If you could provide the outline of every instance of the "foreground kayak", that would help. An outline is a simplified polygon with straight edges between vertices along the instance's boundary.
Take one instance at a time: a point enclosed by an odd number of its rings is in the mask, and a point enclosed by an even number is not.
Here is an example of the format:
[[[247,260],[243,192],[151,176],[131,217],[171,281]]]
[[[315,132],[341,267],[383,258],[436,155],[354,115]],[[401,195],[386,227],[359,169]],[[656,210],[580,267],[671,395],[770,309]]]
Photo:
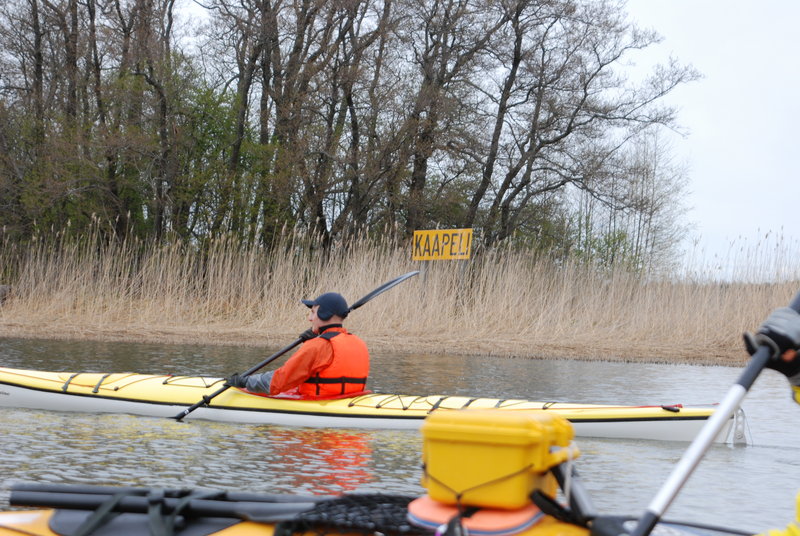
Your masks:
[[[337,428],[418,429],[428,414],[450,410],[495,408],[508,411],[537,410],[559,415],[571,421],[577,436],[606,438],[691,441],[713,412],[714,405],[685,406],[681,404],[641,406],[596,405],[455,396],[420,396],[368,393],[356,397],[331,400],[304,400],[268,397],[232,388],[216,396],[210,403],[190,413],[186,418],[227,422]],[[224,379],[207,377],[150,375],[130,373],[50,372],[4,368],[0,367],[0,406],[35,409],[97,413],[120,413],[158,417],[171,417],[219,389],[224,383]],[[716,438],[717,442],[744,443],[744,415],[740,411],[736,418],[732,418]]]
[[[514,412],[492,409],[488,410],[435,412],[422,424],[422,484],[428,493],[419,497],[385,494],[347,494],[335,497],[261,494],[234,491],[148,488],[28,483],[12,484],[9,505],[36,509],[0,513],[0,536],[19,533],[31,536],[92,535],[182,534],[196,536],[218,534],[233,536],[260,534],[282,536],[340,534],[471,536],[616,536],[629,532],[637,519],[598,514],[573,465],[579,454],[571,424],[557,415],[540,411]],[[752,534],[751,532],[665,521],[655,525],[654,536],[715,536]]]
[[[203,490],[165,490],[161,489],[29,484],[16,484],[11,495],[11,504],[47,506],[51,508],[0,512],[0,535],[64,536],[78,533],[99,536],[107,535],[190,534],[195,536],[216,535],[232,536],[345,535],[381,534],[390,535],[433,535],[435,530],[409,515],[409,505],[417,498],[384,494],[355,494],[336,497],[306,497]],[[470,536],[590,536],[590,528],[558,518],[531,507],[524,515],[500,511],[479,511],[463,522]],[[654,528],[653,536],[743,536],[751,532],[684,522],[663,521]],[[613,528],[632,530],[636,518],[605,517],[594,521]]]

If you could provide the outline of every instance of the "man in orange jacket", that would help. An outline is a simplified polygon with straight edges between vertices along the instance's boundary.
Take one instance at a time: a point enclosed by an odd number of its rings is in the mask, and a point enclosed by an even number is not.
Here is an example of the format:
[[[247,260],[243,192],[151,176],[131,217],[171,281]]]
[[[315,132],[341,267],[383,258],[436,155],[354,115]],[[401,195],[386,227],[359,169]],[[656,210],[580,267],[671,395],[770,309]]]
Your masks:
[[[369,353],[364,341],[344,328],[342,323],[349,313],[347,302],[340,294],[331,292],[320,295],[316,300],[301,300],[310,309],[308,319],[312,327],[300,336],[304,343],[284,365],[273,371],[244,377],[236,374],[227,380],[229,385],[253,392],[261,392],[275,395],[289,392],[306,399],[339,398],[364,392],[369,372]]]
[[[785,375],[789,382],[792,399],[800,405],[800,357],[797,352],[800,348],[800,313],[788,307],[782,307],[774,310],[760,327],[756,334],[745,333],[745,340],[748,351],[751,355],[755,352],[758,346],[764,344],[770,347],[773,356],[766,366]],[[796,497],[796,520],[782,530],[773,529],[762,533],[757,536],[800,536],[800,493]]]

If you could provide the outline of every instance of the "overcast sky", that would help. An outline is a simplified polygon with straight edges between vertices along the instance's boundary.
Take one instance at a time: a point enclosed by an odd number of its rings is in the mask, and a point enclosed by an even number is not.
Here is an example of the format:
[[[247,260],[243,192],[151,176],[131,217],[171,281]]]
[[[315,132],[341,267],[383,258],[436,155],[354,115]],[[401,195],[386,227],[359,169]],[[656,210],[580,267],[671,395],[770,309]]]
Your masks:
[[[774,249],[781,236],[788,251],[799,254],[800,234],[800,145],[797,132],[800,119],[800,39],[797,35],[800,21],[800,2],[795,0],[628,0],[628,11],[639,26],[656,30],[665,39],[652,50],[663,58],[672,55],[701,72],[704,78],[676,90],[668,101],[679,108],[679,121],[690,133],[673,141],[675,156],[689,165],[688,221],[695,223],[694,237],[700,245],[690,249],[708,261],[718,259],[722,265],[744,257],[735,251],[742,247],[763,252],[767,244]]]

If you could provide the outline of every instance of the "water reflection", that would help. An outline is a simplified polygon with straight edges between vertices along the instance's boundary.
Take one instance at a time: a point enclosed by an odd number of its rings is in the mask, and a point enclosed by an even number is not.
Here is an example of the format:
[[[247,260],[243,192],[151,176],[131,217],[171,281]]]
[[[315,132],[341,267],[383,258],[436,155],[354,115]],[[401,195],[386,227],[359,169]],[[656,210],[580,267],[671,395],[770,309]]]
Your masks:
[[[322,429],[303,429],[299,430],[283,429],[274,429],[269,433],[271,444],[269,462],[270,468],[291,476],[291,486],[295,489],[303,490],[316,494],[337,494],[354,491],[358,488],[375,480],[374,473],[371,467],[372,453],[370,434],[365,432]]]

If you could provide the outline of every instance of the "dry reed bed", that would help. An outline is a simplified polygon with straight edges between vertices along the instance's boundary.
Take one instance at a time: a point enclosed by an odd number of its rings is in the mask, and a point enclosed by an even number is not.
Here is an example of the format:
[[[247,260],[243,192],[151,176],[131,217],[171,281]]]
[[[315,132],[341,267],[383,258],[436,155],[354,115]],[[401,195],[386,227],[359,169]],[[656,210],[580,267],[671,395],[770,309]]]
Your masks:
[[[129,244],[98,246],[92,239],[80,243],[44,242],[20,252],[7,245],[0,250],[0,273],[13,273],[13,297],[0,308],[0,336],[239,344],[276,347],[285,345],[306,327],[307,310],[298,301],[334,289],[353,302],[384,282],[410,270],[422,268],[423,273],[376,298],[352,314],[347,325],[367,340],[374,351],[475,354],[479,355],[624,360],[739,365],[747,361],[741,345],[741,332],[755,328],[770,310],[788,302],[800,286],[797,281],[766,284],[726,284],[683,281],[644,281],[623,271],[604,273],[571,263],[559,267],[521,252],[495,251],[468,262],[432,262],[423,267],[411,262],[406,248],[362,242],[327,259],[290,238],[279,254],[267,255],[262,250],[243,248],[230,240],[218,240],[203,252],[177,245],[158,247]]]

